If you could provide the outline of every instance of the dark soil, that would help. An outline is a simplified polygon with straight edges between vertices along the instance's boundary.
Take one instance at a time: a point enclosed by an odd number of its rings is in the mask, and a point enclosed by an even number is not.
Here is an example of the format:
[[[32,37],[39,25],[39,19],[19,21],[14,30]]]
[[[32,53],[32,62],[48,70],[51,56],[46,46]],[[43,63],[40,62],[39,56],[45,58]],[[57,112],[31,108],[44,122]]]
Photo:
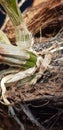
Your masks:
[[[44,126],[45,130],[62,130],[63,126],[63,62],[61,61],[56,61],[55,59],[63,57],[63,52],[61,51],[56,52],[58,53],[53,54],[53,59],[51,64],[52,68],[49,67],[48,69],[42,76],[39,80],[36,85],[32,86],[34,85],[29,86],[29,85],[22,86],[17,88],[17,82],[15,85],[7,87],[7,91],[6,95],[8,99],[13,107],[16,113],[20,120],[24,123],[26,130],[40,130],[32,120],[31,122],[31,116],[28,117],[22,106],[24,106],[25,110],[30,110],[34,117],[40,124]],[[6,130],[14,130],[15,127],[15,130],[19,130],[19,127],[14,119],[10,116],[9,115],[7,106],[0,104],[0,125]],[[43,49],[48,47],[54,43],[56,41],[54,40],[53,40],[54,42],[48,40],[47,42],[42,40],[42,43],[38,43],[38,41],[36,38],[36,45],[35,43],[34,48],[37,52],[38,51],[44,50]],[[2,69],[5,68],[9,67],[7,66],[2,65]],[[1,89],[0,91],[0,96],[1,94]],[[2,121],[3,119],[3,123]]]

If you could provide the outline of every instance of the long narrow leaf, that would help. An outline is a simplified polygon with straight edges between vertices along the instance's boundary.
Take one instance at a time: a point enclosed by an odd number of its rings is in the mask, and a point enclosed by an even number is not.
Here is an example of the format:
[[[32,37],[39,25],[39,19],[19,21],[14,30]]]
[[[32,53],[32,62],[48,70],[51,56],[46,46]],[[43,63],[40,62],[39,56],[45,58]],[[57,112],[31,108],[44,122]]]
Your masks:
[[[27,68],[34,67],[36,65],[37,57],[33,52],[24,51],[19,49],[17,46],[13,46],[12,44],[8,44],[2,43],[0,41],[0,63],[4,63],[14,66],[21,66],[21,68]]]
[[[32,36],[30,32],[28,30],[23,18],[22,15],[21,11],[19,9],[17,0],[0,0],[0,3],[3,7],[7,13],[10,18],[12,22],[15,27],[16,37],[16,44],[20,47],[18,48],[23,48],[23,47],[27,49],[29,49],[31,47],[32,43],[33,39],[32,41]]]
[[[29,54],[26,53],[26,51],[20,50],[17,46],[13,46],[12,44],[7,45],[9,44],[5,44],[0,42],[0,55],[11,57],[13,57],[23,60],[29,59]]]
[[[14,25],[18,26],[22,21],[23,23],[23,19],[22,16],[18,7],[17,0],[0,0],[0,2],[3,7],[9,16]]]
[[[7,44],[10,44],[10,42],[6,35],[3,31],[0,30],[0,42],[3,42]]]

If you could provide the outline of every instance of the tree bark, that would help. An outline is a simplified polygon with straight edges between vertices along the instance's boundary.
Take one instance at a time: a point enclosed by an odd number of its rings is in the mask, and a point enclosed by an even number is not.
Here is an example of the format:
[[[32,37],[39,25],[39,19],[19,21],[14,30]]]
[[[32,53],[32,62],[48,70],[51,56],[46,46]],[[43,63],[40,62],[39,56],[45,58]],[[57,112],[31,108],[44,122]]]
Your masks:
[[[58,25],[59,23],[59,26],[63,26],[63,0],[48,0],[45,2],[43,2],[36,6],[25,11],[23,15],[24,17],[24,19],[27,24],[29,30],[34,34],[35,34],[41,29],[39,28],[45,29],[47,27],[53,27]]]
[[[23,14],[23,16],[28,28],[32,33],[34,36],[38,31],[39,33],[40,27],[43,31],[43,33],[50,33],[54,31],[55,32],[60,30],[63,26],[63,0],[46,0],[45,2],[41,1],[43,2],[41,3],[36,6],[32,6],[32,7],[27,9]],[[10,40],[13,41],[15,40],[15,37],[14,28],[11,22],[9,21],[11,20],[8,20],[4,28],[3,29],[4,32],[6,32]]]

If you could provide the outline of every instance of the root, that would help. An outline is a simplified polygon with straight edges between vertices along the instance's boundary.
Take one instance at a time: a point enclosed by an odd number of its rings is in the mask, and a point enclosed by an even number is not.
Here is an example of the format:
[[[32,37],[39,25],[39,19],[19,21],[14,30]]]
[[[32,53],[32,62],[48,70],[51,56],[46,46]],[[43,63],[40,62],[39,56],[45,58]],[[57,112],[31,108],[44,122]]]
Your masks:
[[[12,75],[8,75],[1,80],[1,84],[2,94],[2,98],[6,106],[7,104],[9,111],[9,112],[11,115],[15,120],[19,126],[20,126],[21,130],[25,130],[24,126],[19,119],[15,113],[13,108],[14,107],[10,106],[10,102],[8,100],[5,95],[6,91],[6,88],[5,83],[13,77],[15,75],[10,74]]]
[[[40,128],[40,130],[45,130],[45,129],[35,118],[31,112],[28,107],[25,103],[23,104],[22,102],[20,106],[21,106],[21,108],[25,114],[26,116],[27,114],[27,116],[33,124],[34,124]]]

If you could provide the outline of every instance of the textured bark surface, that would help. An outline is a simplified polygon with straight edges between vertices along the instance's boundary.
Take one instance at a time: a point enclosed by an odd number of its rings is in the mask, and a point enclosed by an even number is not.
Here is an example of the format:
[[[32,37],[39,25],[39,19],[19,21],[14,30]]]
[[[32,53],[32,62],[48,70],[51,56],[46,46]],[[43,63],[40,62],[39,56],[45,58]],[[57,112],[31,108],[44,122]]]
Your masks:
[[[25,11],[27,12],[24,12],[23,16],[24,14],[24,18],[30,31],[34,33],[33,34],[37,33],[38,32],[40,28],[45,29],[47,27],[53,27],[58,25],[59,24],[61,26],[63,26],[63,0],[50,0],[52,1],[49,0],[47,1],[43,3],[43,2],[33,8],[32,8],[29,10]]]
[[[36,1],[38,0],[34,0],[32,6],[35,6],[39,4],[40,3],[47,1],[48,0],[42,0]]]

